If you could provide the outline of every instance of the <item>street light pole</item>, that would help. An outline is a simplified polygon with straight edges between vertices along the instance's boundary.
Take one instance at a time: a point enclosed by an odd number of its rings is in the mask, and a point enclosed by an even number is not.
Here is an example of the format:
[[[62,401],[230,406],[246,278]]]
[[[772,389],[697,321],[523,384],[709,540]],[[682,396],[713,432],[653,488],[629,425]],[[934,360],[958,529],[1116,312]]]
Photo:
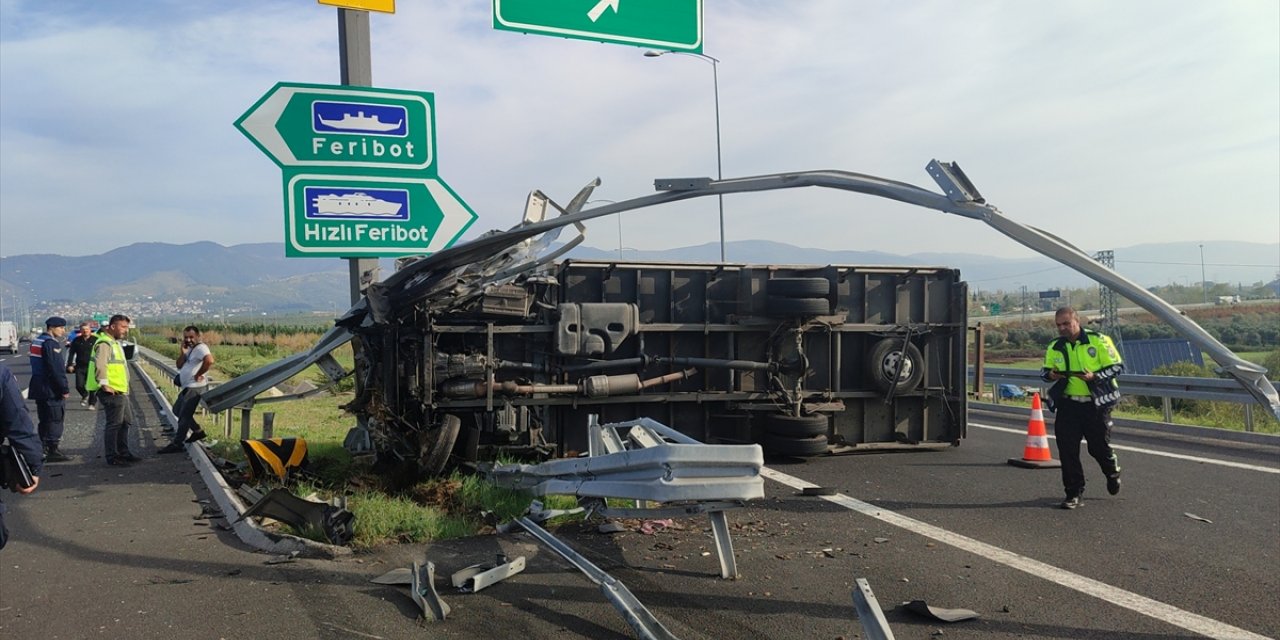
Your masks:
[[[720,114],[718,92],[718,58],[699,53],[665,50],[652,50],[644,52],[643,56],[656,58],[666,54],[674,54],[690,56],[706,61],[711,65],[713,73],[713,90],[715,117],[716,151],[717,161],[717,181],[723,180],[722,163]],[[719,237],[720,259],[722,263],[726,261],[724,211],[722,194],[717,194],[719,213]]]

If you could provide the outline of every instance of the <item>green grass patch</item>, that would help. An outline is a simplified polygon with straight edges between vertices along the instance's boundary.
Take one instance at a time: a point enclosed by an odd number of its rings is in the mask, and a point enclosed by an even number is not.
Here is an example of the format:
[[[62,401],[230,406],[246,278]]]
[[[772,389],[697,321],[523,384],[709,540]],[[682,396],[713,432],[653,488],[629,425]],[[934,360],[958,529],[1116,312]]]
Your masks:
[[[534,497],[531,493],[498,487],[479,476],[455,473],[447,478],[428,479],[398,493],[390,491],[365,463],[354,459],[341,444],[356,420],[337,407],[352,399],[352,393],[323,394],[303,399],[256,405],[251,413],[250,437],[262,438],[263,412],[275,412],[273,437],[295,437],[307,440],[308,464],[304,478],[288,488],[299,497],[315,493],[322,502],[343,494],[347,499],[347,507],[355,516],[353,548],[370,548],[384,544],[405,542],[416,543],[476,535],[491,530],[491,522],[507,521],[524,513]],[[211,435],[206,444],[214,455],[238,463],[246,461],[240,439],[241,410],[232,410],[234,421],[231,438],[225,436],[225,415],[196,413],[197,422]],[[171,404],[178,392],[160,370],[142,361],[143,368],[154,381]],[[549,496],[541,499],[547,509],[570,509],[577,505],[573,496]],[[297,535],[324,542],[323,531],[296,531]],[[267,487],[282,486],[277,479],[262,480]],[[552,524],[581,518],[576,516],[553,519]]]

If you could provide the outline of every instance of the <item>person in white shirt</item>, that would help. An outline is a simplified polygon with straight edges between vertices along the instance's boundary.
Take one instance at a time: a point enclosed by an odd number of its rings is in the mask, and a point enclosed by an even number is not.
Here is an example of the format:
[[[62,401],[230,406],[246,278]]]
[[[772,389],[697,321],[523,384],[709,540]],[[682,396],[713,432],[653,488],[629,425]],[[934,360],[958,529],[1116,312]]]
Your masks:
[[[193,325],[184,327],[181,352],[175,363],[179,368],[179,382],[182,389],[174,404],[174,410],[179,421],[171,442],[159,450],[161,454],[185,451],[185,443],[197,442],[205,438],[206,434],[194,418],[194,414],[208,385],[207,373],[214,364],[214,358],[208,346],[202,342],[200,329]]]

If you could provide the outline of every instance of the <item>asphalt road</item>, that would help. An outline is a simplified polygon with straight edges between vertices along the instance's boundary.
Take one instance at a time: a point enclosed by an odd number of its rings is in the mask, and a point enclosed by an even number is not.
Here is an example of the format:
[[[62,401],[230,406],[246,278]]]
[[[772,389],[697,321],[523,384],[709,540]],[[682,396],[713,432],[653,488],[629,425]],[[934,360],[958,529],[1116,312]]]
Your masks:
[[[1107,496],[1100,471],[1086,458],[1090,484],[1085,506],[1072,512],[1055,509],[1061,490],[1058,471],[1012,468],[1005,459],[1021,455],[1026,421],[998,422],[976,413],[963,446],[945,451],[769,461],[768,497],[729,515],[741,580],[721,580],[706,518],[675,520],[676,527],[645,535],[633,521],[624,533],[606,534],[575,524],[555,533],[626,586],[678,638],[863,638],[850,595],[856,577],[869,580],[897,637],[1121,638],[1272,637],[1280,635],[1280,448],[1117,431],[1125,484],[1120,496]],[[136,451],[151,458],[133,468],[115,469],[102,464],[96,415],[71,404],[65,445],[76,461],[48,467],[37,494],[9,497],[11,542],[0,554],[0,636],[53,638],[623,638],[636,637],[594,584],[525,534],[504,534],[426,545],[399,545],[336,559],[298,559],[282,564],[245,546],[199,512],[207,491],[184,456],[154,456],[159,421],[149,402],[135,396],[141,422]],[[371,577],[425,558],[437,564],[437,589],[453,611],[444,623],[421,624],[405,590],[368,583]],[[497,552],[529,558],[526,572],[476,594],[459,594],[448,586],[448,575],[466,565],[490,561]],[[919,599],[940,607],[973,609],[980,619],[950,624],[925,620],[897,608],[899,602]],[[797,496],[807,483],[839,490],[833,497]],[[26,379],[25,358],[5,357],[21,378]]]

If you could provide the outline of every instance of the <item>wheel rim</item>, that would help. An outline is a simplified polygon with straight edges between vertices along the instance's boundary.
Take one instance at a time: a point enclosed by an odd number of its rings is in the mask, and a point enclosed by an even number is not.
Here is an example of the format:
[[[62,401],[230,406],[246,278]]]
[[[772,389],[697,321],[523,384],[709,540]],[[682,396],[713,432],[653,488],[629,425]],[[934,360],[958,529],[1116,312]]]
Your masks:
[[[882,361],[881,369],[885,378],[891,380],[898,382],[909,380],[913,372],[913,363],[911,359],[904,356],[903,352],[899,350],[886,354]],[[895,381],[894,375],[898,371],[898,375]],[[901,362],[901,371],[897,370]]]

